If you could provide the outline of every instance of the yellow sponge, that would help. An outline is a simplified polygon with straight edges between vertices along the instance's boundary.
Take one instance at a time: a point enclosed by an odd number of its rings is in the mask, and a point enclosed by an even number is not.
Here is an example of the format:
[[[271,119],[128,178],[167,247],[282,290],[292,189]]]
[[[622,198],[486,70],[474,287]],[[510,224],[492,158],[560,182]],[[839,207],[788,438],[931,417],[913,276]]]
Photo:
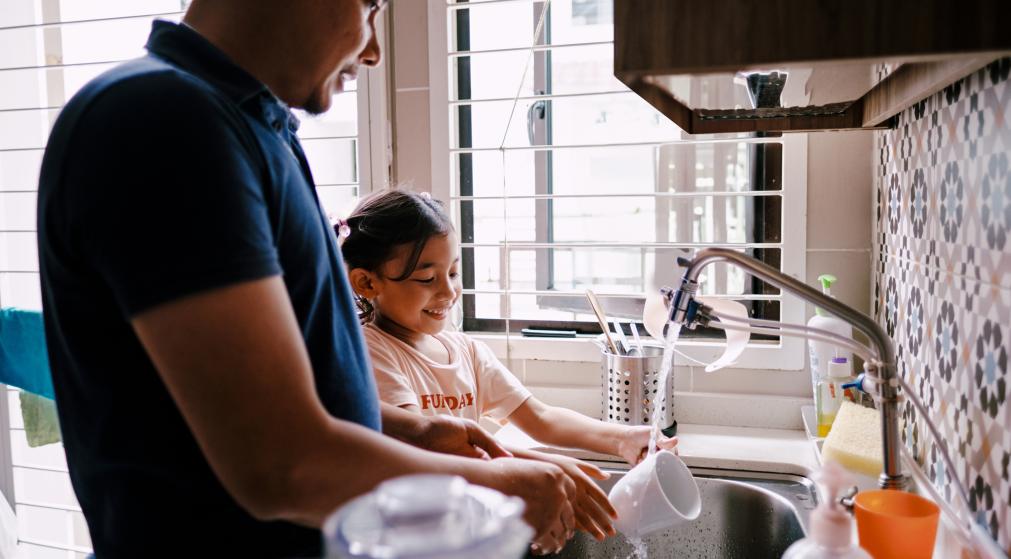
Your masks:
[[[879,411],[849,402],[843,402],[824,444],[822,451],[822,461],[834,461],[853,472],[867,475],[875,478],[881,474],[883,461],[882,452],[881,425]]]

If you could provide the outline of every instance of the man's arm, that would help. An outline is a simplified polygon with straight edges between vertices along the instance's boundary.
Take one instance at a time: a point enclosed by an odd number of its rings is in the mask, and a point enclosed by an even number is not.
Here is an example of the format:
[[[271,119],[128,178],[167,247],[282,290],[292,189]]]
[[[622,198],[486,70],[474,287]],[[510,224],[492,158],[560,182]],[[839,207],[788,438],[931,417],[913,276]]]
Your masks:
[[[381,407],[383,431],[387,435],[417,447],[432,451],[474,458],[488,459],[513,456],[503,447],[477,423],[471,420],[445,415],[423,416],[415,405],[400,407],[381,401]]]
[[[238,503],[259,519],[282,519],[320,527],[327,514],[351,498],[372,489],[378,482],[398,475],[425,472],[461,475],[471,481],[526,498],[528,505],[527,519],[539,534],[557,543],[564,542],[565,522],[573,523],[569,499],[573,491],[568,477],[557,468],[531,468],[532,462],[511,460],[479,461],[427,452],[329,415],[316,395],[310,362],[281,277],[274,276],[187,296],[140,313],[131,319],[135,330],[217,477]],[[530,487],[536,486],[545,493],[538,497]]]

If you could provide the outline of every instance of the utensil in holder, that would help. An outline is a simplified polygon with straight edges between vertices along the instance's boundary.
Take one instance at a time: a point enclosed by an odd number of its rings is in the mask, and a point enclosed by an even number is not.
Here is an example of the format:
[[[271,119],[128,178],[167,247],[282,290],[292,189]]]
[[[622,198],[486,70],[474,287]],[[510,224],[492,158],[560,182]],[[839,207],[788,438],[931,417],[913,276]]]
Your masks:
[[[654,406],[661,405],[661,416],[662,432],[668,437],[676,435],[677,427],[673,412],[673,379],[669,377],[666,388],[661,386],[662,348],[644,344],[642,354],[618,355],[604,349],[602,353],[602,420],[612,423],[627,425],[651,425]],[[661,398],[666,389],[666,399]]]

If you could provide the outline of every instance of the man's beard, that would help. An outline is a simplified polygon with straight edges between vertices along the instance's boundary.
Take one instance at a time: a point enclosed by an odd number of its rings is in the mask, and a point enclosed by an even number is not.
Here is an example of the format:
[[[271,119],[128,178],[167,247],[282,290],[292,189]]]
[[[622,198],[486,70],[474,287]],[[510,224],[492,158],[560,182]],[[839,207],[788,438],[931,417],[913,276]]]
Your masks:
[[[308,115],[317,116],[321,115],[328,111],[330,107],[330,103],[326,103],[325,106],[321,99],[315,95],[311,95],[302,108]]]

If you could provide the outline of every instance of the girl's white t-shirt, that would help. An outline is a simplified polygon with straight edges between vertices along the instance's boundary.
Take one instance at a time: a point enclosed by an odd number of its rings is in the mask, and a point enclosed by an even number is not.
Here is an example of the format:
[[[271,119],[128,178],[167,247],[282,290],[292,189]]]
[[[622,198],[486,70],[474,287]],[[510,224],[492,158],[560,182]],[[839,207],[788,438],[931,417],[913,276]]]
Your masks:
[[[373,366],[380,399],[395,406],[415,404],[424,415],[448,414],[477,421],[483,415],[499,421],[505,419],[532,395],[519,381],[493,354],[487,345],[459,332],[442,332],[434,336],[448,349],[449,364],[438,363],[401,340],[369,323],[363,329]]]

